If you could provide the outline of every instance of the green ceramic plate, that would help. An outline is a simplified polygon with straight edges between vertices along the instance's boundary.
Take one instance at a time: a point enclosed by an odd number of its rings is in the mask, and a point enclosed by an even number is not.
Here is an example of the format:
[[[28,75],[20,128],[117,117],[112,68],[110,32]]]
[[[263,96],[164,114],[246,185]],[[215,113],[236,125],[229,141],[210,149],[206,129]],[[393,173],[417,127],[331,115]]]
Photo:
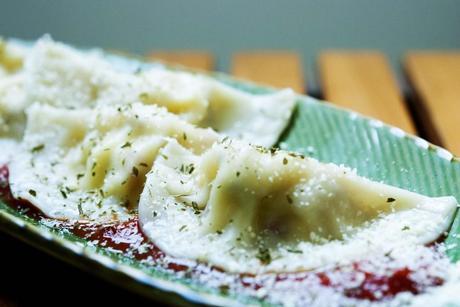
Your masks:
[[[460,160],[444,149],[435,146],[420,138],[409,135],[397,128],[386,125],[381,122],[309,97],[299,95],[297,108],[290,124],[279,142],[279,147],[303,153],[323,161],[346,165],[356,169],[360,175],[416,192],[431,196],[453,195],[460,201]],[[246,304],[251,303],[257,304],[264,303],[257,299],[208,287],[188,278],[165,272],[154,267],[147,267],[136,261],[105,249],[88,246],[80,238],[51,229],[11,209],[0,201],[0,228],[5,231],[51,254],[83,269],[95,273],[108,280],[157,300],[163,300],[170,303],[224,305]],[[447,237],[448,254],[452,261],[460,260],[460,219],[458,215]],[[253,93],[264,93],[273,89],[234,79],[221,74],[213,74],[214,77],[237,88]],[[134,70],[141,66],[150,66],[130,57],[110,56],[112,61],[125,69]],[[174,66],[170,69],[182,69]]]

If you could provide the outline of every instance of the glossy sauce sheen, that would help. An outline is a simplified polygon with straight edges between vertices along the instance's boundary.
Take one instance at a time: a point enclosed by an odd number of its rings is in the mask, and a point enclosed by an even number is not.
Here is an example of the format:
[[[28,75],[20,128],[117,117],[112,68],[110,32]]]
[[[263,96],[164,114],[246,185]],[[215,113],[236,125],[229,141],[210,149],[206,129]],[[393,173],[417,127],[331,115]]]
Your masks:
[[[230,291],[258,290],[265,287],[269,288],[287,281],[292,285],[292,295],[297,295],[300,290],[296,288],[296,284],[304,284],[306,288],[317,287],[322,287],[336,291],[345,297],[357,299],[364,299],[372,301],[384,301],[392,298],[399,293],[408,292],[415,294],[422,293],[428,287],[442,285],[444,281],[438,277],[430,277],[428,266],[421,266],[417,270],[426,270],[428,277],[421,281],[412,278],[414,271],[406,267],[397,268],[383,274],[376,274],[367,270],[367,262],[354,263],[350,265],[319,271],[276,274],[265,274],[261,276],[228,273],[214,267],[193,261],[177,259],[167,256],[146,237],[140,229],[137,216],[125,222],[116,222],[101,224],[86,221],[70,222],[47,218],[35,207],[26,201],[14,199],[10,191],[8,179],[8,168],[4,165],[0,170],[0,199],[12,208],[29,217],[49,226],[70,232],[76,236],[86,240],[90,244],[108,249],[115,252],[122,253],[126,256],[139,261],[143,264],[174,272],[179,275],[196,280],[221,280],[221,284],[214,282],[213,286],[219,288],[221,292],[226,293]],[[390,256],[381,256],[387,258],[382,264],[391,260]],[[269,286],[267,280],[271,281]]]

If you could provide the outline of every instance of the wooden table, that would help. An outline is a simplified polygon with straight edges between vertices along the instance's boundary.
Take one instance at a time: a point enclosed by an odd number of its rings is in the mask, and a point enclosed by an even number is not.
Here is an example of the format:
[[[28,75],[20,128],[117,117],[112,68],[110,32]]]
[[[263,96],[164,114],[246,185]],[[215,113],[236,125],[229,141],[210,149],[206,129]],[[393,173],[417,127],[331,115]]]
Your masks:
[[[460,137],[457,132],[460,128],[460,52],[435,52],[413,51],[407,53],[402,60],[406,80],[410,84],[411,90],[407,96],[402,94],[384,54],[370,50],[360,51],[330,50],[320,53],[318,63],[322,92],[321,97],[336,104],[376,118],[428,139],[430,141],[444,146],[455,154],[460,155]],[[142,298],[98,279],[61,262],[5,235],[0,233],[0,246],[9,248],[0,252],[0,261],[5,267],[1,268],[0,306],[15,306],[22,303],[49,304],[58,305],[63,299],[54,300],[54,296],[65,297],[74,304],[84,305],[86,294],[107,305],[128,301],[137,305],[148,304]],[[307,79],[302,69],[302,61],[298,53],[287,51],[252,51],[236,53],[232,58],[231,73],[238,77],[278,87],[290,87],[300,93],[307,93]],[[151,53],[148,57],[204,70],[212,70],[215,62],[211,53],[200,51],[160,51]],[[51,283],[56,289],[50,292]]]

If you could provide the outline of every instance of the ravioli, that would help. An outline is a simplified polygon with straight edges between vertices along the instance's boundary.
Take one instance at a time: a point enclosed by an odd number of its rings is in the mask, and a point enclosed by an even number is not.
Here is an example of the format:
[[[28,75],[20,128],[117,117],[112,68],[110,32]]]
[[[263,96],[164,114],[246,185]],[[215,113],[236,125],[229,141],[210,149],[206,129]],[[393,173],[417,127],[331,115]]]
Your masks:
[[[23,84],[24,76],[21,72],[27,52],[26,49],[12,42],[6,41],[0,37],[0,144],[2,151],[0,158],[0,165],[7,163],[18,150],[18,141],[22,135],[24,119],[24,112],[25,104],[23,88]]]
[[[24,77],[21,73],[12,75],[0,77],[0,138],[19,139],[22,135],[24,121],[25,119],[24,114],[24,110],[26,106],[25,99],[24,100],[23,81]]]
[[[18,139],[21,135],[22,131],[22,126],[24,119],[24,113],[25,103],[23,87],[24,79],[22,72],[23,63],[27,53],[27,51],[14,43],[5,41],[0,38],[0,138]]]
[[[140,94],[140,99],[146,104],[158,104],[164,106],[171,112],[177,114],[182,118],[201,127],[210,127],[224,135],[243,140],[263,146],[271,146],[275,144],[289,121],[295,105],[295,97],[291,90],[283,90],[272,94],[254,95],[235,89],[211,78],[203,76],[180,72],[173,72],[161,69],[153,69],[141,74],[149,85],[145,91]]]
[[[347,168],[319,162],[313,159],[282,151],[272,151],[233,140],[218,143],[202,154],[194,154],[172,139],[160,152],[147,179],[139,204],[139,217],[144,233],[165,252],[175,257],[199,260],[232,272],[257,273],[272,271],[281,272],[313,269],[322,266],[364,258],[373,253],[384,253],[398,247],[425,244],[438,238],[450,226],[457,203],[453,197],[432,198],[366,179]]]
[[[218,140],[219,136],[210,129],[197,128],[183,121],[162,108],[140,104],[86,108],[71,110],[44,105],[36,104],[27,109],[27,125],[21,150],[15,155],[9,164],[11,189],[14,197],[28,200],[50,217],[68,219],[89,219],[98,221],[129,218],[129,212],[137,209],[137,203],[145,181],[145,175],[150,169],[159,149],[173,139],[195,154],[200,154]]]
[[[62,44],[54,42],[45,37],[36,44],[26,62],[25,69],[28,77],[25,85],[28,101],[69,108],[92,107],[102,105],[129,104],[137,102],[162,106],[189,122],[202,127],[210,127],[225,135],[242,139],[259,145],[272,146],[286,126],[294,109],[296,97],[292,91],[287,89],[272,93],[256,95],[243,92],[207,76],[184,72],[170,71],[158,66],[136,71],[121,69],[108,60],[98,51],[82,52]]]
[[[25,67],[28,77],[26,89],[29,101],[60,107],[70,108],[87,107],[93,107],[100,105],[126,104],[135,102],[138,97],[138,93],[132,89],[142,86],[133,73],[116,70],[114,66],[104,59],[102,53],[98,50],[93,50],[82,52],[64,44],[52,41],[48,36],[37,41],[32,48],[30,55],[27,59]]]
[[[11,41],[7,41],[0,37],[0,76],[4,76],[13,74],[20,70],[23,66],[24,60],[28,53],[27,49]]]

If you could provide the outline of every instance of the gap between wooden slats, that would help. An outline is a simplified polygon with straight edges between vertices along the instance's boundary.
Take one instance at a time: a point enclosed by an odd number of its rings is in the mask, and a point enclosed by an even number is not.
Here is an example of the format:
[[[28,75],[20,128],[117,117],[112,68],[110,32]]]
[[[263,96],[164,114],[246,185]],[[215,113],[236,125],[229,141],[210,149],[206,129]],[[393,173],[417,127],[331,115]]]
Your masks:
[[[404,102],[387,60],[385,56],[379,52],[369,51],[328,51],[320,53],[319,66],[323,91],[326,100],[336,104],[356,111],[365,115],[377,118],[387,123],[391,124],[411,133],[415,133],[415,126],[407,107]]]
[[[413,89],[415,90],[416,102],[422,104],[417,106],[421,107],[427,112],[426,123],[430,127],[427,127],[435,138],[456,155],[460,155],[460,51],[454,52],[414,51],[407,54],[404,59],[405,70]]]
[[[294,52],[284,51],[251,51],[247,52],[242,52],[234,54],[232,58],[231,73],[237,77],[279,88],[289,87],[299,93],[305,93],[306,86],[302,66],[302,62],[298,54]]]
[[[209,71],[213,69],[214,64],[214,60],[213,55],[205,51],[156,51],[149,54],[149,59],[154,60],[160,60],[170,64],[179,64],[183,66],[195,69],[205,70]]]

